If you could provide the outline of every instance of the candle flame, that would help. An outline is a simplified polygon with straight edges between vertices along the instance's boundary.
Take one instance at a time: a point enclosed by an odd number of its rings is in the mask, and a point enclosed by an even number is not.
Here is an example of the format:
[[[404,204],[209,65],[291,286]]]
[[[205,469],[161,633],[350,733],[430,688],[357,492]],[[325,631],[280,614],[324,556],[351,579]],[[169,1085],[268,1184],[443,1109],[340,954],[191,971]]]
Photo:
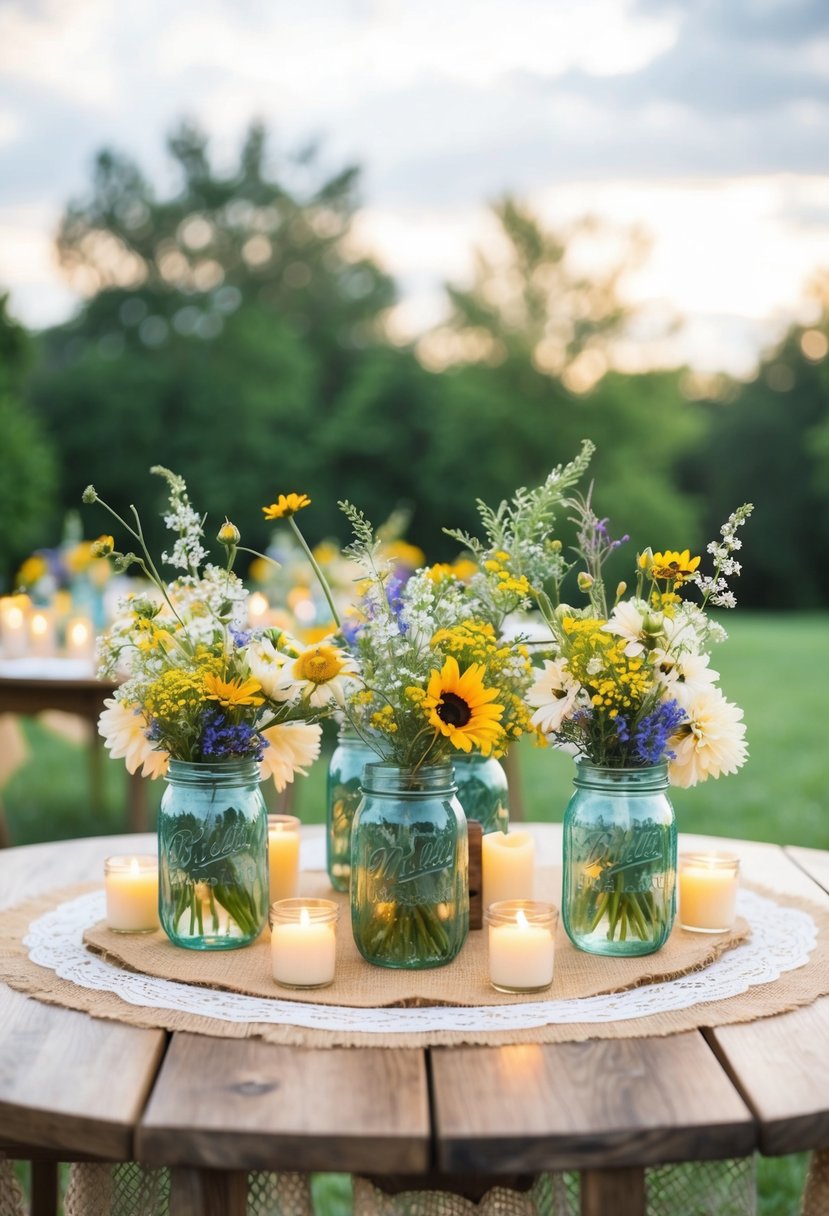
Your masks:
[[[300,918],[299,922],[301,926],[308,927],[310,923],[310,915],[308,910],[305,906],[300,909]]]
[[[83,645],[88,639],[89,633],[87,625],[83,622],[80,621],[73,623],[70,632],[70,639],[73,644],[77,646]]]
[[[33,616],[31,620],[31,625],[32,633],[40,635],[45,634],[48,628],[48,620],[44,615],[38,613]]]
[[[519,908],[516,914],[516,925],[521,928],[528,928],[528,921],[524,912],[523,909]]]
[[[267,613],[269,609],[269,604],[267,598],[260,592],[254,592],[250,597],[248,604],[249,618],[260,617]]]

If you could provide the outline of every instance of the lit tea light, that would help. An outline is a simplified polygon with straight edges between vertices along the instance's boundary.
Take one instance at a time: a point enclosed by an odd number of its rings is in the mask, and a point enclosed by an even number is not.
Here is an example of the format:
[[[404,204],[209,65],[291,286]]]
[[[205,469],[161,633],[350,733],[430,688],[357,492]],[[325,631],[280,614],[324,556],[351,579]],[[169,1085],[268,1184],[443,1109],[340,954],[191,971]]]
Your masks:
[[[54,627],[51,617],[46,610],[35,610],[29,618],[29,653],[36,657],[45,657],[51,655],[54,650]]]
[[[300,821],[296,816],[272,814],[268,816],[268,849],[270,902],[291,898],[297,894],[299,872],[300,842]]]
[[[338,909],[334,901],[323,899],[283,899],[273,903],[270,910],[272,975],[275,983],[292,988],[316,988],[330,985],[335,978],[336,958],[336,925]]]
[[[543,991],[552,984],[555,954],[555,935],[559,911],[550,903],[527,900],[511,900],[491,903],[485,914],[488,933],[490,983],[496,990],[511,993],[529,993]]]
[[[27,648],[27,615],[30,604],[29,596],[21,595],[3,597],[0,601],[0,639],[4,656],[10,658],[23,657]]]
[[[733,927],[736,914],[736,900],[739,881],[739,858],[734,853],[713,852],[709,853],[683,853],[678,857],[679,921],[682,928],[698,932],[723,932]]]
[[[496,902],[508,900],[522,900],[531,899],[534,892],[535,870],[535,847],[533,839],[528,832],[518,831],[506,835],[500,832],[491,832],[482,837],[482,882],[484,907]]]
[[[258,591],[251,594],[248,601],[248,623],[253,628],[261,628],[267,625],[270,606],[268,601],[265,595]]]
[[[115,856],[105,859],[104,876],[106,904],[106,920],[109,928],[120,933],[142,933],[151,932],[159,928],[158,905],[158,864],[156,856],[146,855],[132,856]]]
[[[81,617],[69,618],[66,628],[66,652],[67,656],[78,659],[91,659],[94,652],[94,635],[90,619]]]

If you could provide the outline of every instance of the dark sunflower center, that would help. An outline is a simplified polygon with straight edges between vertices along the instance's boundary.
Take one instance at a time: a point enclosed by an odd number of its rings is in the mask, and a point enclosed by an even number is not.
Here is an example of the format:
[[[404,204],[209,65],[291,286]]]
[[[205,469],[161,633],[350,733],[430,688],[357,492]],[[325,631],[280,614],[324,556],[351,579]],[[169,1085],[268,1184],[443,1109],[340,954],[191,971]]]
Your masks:
[[[461,698],[454,693],[444,692],[436,709],[437,716],[450,726],[462,728],[469,722],[472,715],[469,705]]]

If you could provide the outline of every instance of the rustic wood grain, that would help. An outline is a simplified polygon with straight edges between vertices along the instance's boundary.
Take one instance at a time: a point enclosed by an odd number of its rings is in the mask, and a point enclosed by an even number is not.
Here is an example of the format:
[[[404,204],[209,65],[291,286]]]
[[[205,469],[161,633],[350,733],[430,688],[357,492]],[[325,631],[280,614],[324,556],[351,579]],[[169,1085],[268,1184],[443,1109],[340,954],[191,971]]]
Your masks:
[[[534,1170],[641,1165],[681,1160],[714,1159],[751,1153],[756,1140],[751,1115],[701,1035],[693,1032],[659,1039],[599,1040],[568,1044],[431,1050],[437,1166],[446,1171],[530,1172]]]
[[[585,1171],[581,1177],[581,1216],[631,1216],[646,1216],[646,1191],[644,1170],[639,1168],[626,1169],[596,1170]]]
[[[829,997],[823,997],[813,1004],[786,1014],[746,1024],[717,1028],[706,1032],[714,1048],[728,1069],[759,1121],[759,1148],[766,1156],[829,1147]]]
[[[0,1135],[20,1142],[63,1151],[85,1153],[111,1159],[130,1159],[133,1131],[157,1070],[167,1036],[162,1031],[148,1030],[91,1018],[84,1014],[48,1006],[0,986]]]
[[[248,1183],[246,1173],[226,1171],[206,1171],[177,1168],[171,1171],[170,1216],[246,1216]]]
[[[819,850],[801,847],[787,846],[784,851],[788,857],[827,893],[829,893],[829,853]]]
[[[429,1165],[429,1113],[424,1053],[416,1050],[331,1049],[317,1050],[279,1046],[251,1040],[215,1040],[184,1033],[175,1035],[137,1134],[136,1147],[140,1159],[155,1164],[184,1164],[218,1168],[324,1170],[423,1173]]]

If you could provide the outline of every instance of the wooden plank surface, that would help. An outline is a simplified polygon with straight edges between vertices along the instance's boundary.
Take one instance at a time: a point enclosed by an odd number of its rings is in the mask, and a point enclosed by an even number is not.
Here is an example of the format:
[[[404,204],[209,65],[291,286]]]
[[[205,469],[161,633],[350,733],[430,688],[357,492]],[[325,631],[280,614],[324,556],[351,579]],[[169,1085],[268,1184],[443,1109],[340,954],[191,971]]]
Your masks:
[[[166,1041],[164,1032],[137,1028],[90,1018],[86,1015],[46,1005],[0,986],[0,1137],[70,1153],[76,1152],[114,1159],[130,1159],[133,1131],[157,1071]]]
[[[325,1050],[277,1046],[254,1040],[217,1040],[184,1033],[175,1035],[137,1134],[138,1158],[153,1164],[186,1164],[218,1169],[342,1170],[381,1173],[422,1173],[428,1168],[430,1134],[427,1084],[424,1053],[414,1050],[331,1049]]]
[[[792,846],[787,846],[785,852],[788,857],[814,881],[820,885],[823,890],[829,893],[829,852],[814,849]]]
[[[714,1159],[750,1153],[756,1136],[750,1114],[700,1034],[695,1032],[658,1039],[594,1040],[582,1043],[485,1048],[432,1049],[431,1061],[438,1167],[449,1171],[528,1172],[545,1169],[634,1166],[679,1160]]]

